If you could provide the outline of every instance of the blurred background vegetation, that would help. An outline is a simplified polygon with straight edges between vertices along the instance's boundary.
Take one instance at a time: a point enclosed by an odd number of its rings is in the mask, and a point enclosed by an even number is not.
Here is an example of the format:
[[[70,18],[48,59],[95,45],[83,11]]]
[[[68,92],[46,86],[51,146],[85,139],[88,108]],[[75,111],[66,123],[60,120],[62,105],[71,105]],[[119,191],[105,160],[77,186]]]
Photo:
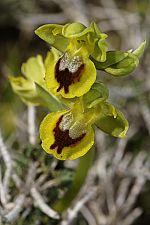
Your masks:
[[[101,72],[98,72],[98,78],[105,82],[108,86],[110,90],[110,100],[122,110],[123,110],[131,126],[136,127],[136,132],[128,142],[125,151],[130,152],[135,155],[144,150],[149,156],[150,142],[150,50],[149,42],[150,12],[150,4],[149,0],[106,0],[77,0],[73,1],[65,0],[60,1],[58,0],[1,0],[0,3],[0,128],[8,145],[12,150],[11,154],[18,164],[15,167],[19,176],[24,179],[29,163],[37,160],[41,169],[37,175],[36,180],[43,173],[46,179],[55,181],[51,188],[45,190],[48,198],[48,203],[50,204],[67,189],[72,180],[72,176],[74,173],[74,164],[70,166],[63,162],[59,162],[44,153],[38,143],[35,148],[27,143],[26,123],[27,111],[26,107],[21,101],[13,92],[8,81],[8,75],[20,75],[20,69],[22,62],[26,61],[28,57],[39,53],[45,56],[50,47],[34,34],[34,30],[41,25],[47,23],[58,23],[63,24],[67,22],[78,21],[87,24],[92,20],[98,23],[102,31],[108,34],[109,49],[118,49],[127,50],[131,48],[136,48],[142,40],[147,39],[147,47],[138,69],[131,75],[127,77],[115,79],[112,77]],[[58,224],[58,222],[46,216],[29,202],[29,212],[26,210],[23,216],[12,224],[18,225],[33,224],[41,225],[50,224]],[[148,181],[138,197],[135,205],[142,207],[143,211],[142,215],[132,224],[137,225],[150,225],[150,182]],[[36,123],[37,127],[48,110],[41,108],[37,108],[37,119]],[[106,136],[105,145],[104,150],[110,149],[110,146],[115,146],[116,139]],[[86,225],[88,223],[81,213],[79,213],[76,220],[70,224]],[[16,195],[13,182],[10,185],[11,190],[14,190],[13,196]],[[97,138],[97,144],[100,140]]]

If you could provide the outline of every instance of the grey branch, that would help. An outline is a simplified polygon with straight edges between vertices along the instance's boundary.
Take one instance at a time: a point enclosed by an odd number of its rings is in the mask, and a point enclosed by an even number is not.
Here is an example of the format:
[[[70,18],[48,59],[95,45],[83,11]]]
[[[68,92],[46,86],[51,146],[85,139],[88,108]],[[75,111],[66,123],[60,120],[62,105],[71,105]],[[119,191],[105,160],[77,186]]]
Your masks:
[[[97,189],[98,188],[93,188],[91,191],[90,189],[88,193],[87,193],[80,199],[78,201],[72,209],[71,208],[67,210],[67,214],[66,219],[64,219],[61,223],[61,225],[68,225],[72,224],[73,219],[74,220],[78,213],[82,208],[85,204],[87,202],[92,198],[95,193]]]
[[[9,183],[11,176],[12,172],[12,168],[13,164],[11,157],[8,150],[7,149],[6,145],[4,143],[1,132],[0,130],[0,157],[2,157],[6,166],[6,170],[4,175],[4,179],[2,180],[1,181],[3,188],[3,201],[4,206],[7,202],[9,197]]]
[[[36,114],[35,107],[33,106],[28,106],[28,126],[29,142],[33,145],[35,145],[36,141],[36,133],[35,118],[35,112]]]
[[[13,223],[18,217],[23,208],[25,199],[25,194],[20,194],[17,198],[15,202],[14,203],[15,206],[14,207],[9,213],[4,216],[5,221],[8,223]]]
[[[45,202],[42,196],[37,190],[35,187],[32,187],[30,193],[31,191],[31,195],[33,198],[35,203],[41,210],[41,211],[51,218],[58,219],[59,219],[59,214],[48,206]]]

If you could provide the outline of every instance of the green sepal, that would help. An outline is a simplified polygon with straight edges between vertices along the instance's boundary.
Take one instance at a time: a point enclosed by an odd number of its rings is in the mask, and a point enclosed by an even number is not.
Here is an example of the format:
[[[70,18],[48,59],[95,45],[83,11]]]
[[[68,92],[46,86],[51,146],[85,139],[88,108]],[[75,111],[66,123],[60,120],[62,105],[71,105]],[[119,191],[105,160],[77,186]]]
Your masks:
[[[109,51],[107,52],[106,53],[106,61],[104,62],[99,62],[95,60],[95,59],[91,57],[91,59],[95,65],[96,69],[101,70],[107,69],[106,68],[111,66],[119,62],[128,56],[128,53],[127,53],[120,51]]]
[[[69,23],[63,26],[62,31],[63,36],[67,38],[77,38],[83,36],[89,32],[93,32],[93,29],[90,27],[88,27],[88,28],[81,23],[77,23],[78,22],[74,23]]]
[[[125,54],[129,54],[127,56],[115,64],[111,64],[111,65],[102,69],[106,70],[104,71],[114,76],[123,76],[127,75],[132,72],[136,69],[139,63],[139,59],[142,55],[144,52],[145,47],[146,45],[146,41],[145,41],[140,44],[140,46],[134,51],[130,50]]]
[[[93,52],[95,43],[97,39],[97,36],[94,29],[92,25],[91,25],[88,27],[87,27],[80,23],[70,23],[63,26],[62,33],[64,37],[68,38],[70,40],[70,44],[67,49],[67,51],[69,51],[73,52],[74,55],[76,50],[77,51],[79,55],[82,51],[82,54],[87,56],[88,57]],[[86,51],[86,55],[85,53]]]
[[[95,58],[93,59],[99,62],[105,62],[106,60],[106,52],[108,47],[107,44],[106,40],[107,36],[106,34],[103,34],[101,38],[97,38],[99,39],[96,41],[93,53],[91,55],[92,58]]]
[[[45,80],[44,82],[45,70],[44,63],[41,55],[38,55],[34,57],[30,57],[27,61],[28,62],[23,63],[21,67],[21,71],[24,76],[29,80],[35,82],[36,82],[41,85],[44,86]]]
[[[62,25],[54,24],[48,24],[44,25],[40,27],[36,30],[35,29],[35,34],[39,36],[42,39],[57,49],[62,52],[65,52],[67,47],[69,43],[69,39],[63,36],[62,34],[62,30],[63,26]]]
[[[109,95],[109,91],[107,87],[101,82],[100,81],[96,81],[92,86],[89,92],[87,92],[84,96],[83,94],[83,98],[84,108],[91,108],[97,104],[107,99]]]
[[[95,33],[98,37],[101,36],[102,33],[100,29],[94,21],[90,23],[92,24],[90,25],[93,29]]]
[[[72,107],[76,102],[78,98],[79,97],[71,98],[64,98],[60,95],[58,95],[59,100],[63,103],[61,104],[64,104],[68,109]]]
[[[139,58],[143,55],[146,45],[146,41],[145,39],[133,53],[135,55]]]
[[[24,78],[20,76],[19,77],[9,76],[9,80],[13,90],[21,99],[25,104],[30,105],[38,105],[42,104],[42,102],[36,91],[35,84],[31,81]]]
[[[127,131],[129,126],[127,121],[122,112],[121,112],[116,108],[109,103],[107,102],[103,102],[96,106],[97,113],[98,112],[99,112],[99,116],[98,116],[96,121],[95,124],[98,128],[106,133],[107,133],[115,137],[117,137],[121,138],[125,137]]]
[[[109,36],[106,34],[101,32],[101,31],[95,22],[93,22],[92,21],[91,26],[93,29],[95,33],[95,44],[93,54],[92,52],[91,57],[95,60],[99,62],[103,62],[106,61],[106,52],[108,47],[107,45],[106,38]]]
[[[36,83],[35,82],[36,90],[38,95],[42,100],[44,105],[52,112],[56,112],[64,109],[67,108],[64,104],[62,104],[58,98],[51,93],[46,90],[41,86]]]
[[[139,63],[139,60],[137,56],[132,53],[128,52],[128,56],[121,61],[116,64],[115,64],[112,66],[105,69],[105,73],[106,72],[114,76],[123,76],[127,75],[132,72],[136,69]]]

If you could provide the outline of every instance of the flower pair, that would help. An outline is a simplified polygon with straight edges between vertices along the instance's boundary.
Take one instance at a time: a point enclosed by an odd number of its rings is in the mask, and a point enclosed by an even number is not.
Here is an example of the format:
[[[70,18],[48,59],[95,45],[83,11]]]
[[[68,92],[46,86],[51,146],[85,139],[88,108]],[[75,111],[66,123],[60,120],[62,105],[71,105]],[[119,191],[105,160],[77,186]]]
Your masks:
[[[137,66],[139,62],[139,58],[143,53],[145,46],[145,41],[133,52],[132,50],[126,52],[118,51],[107,51],[107,45],[106,41],[107,35],[102,33],[94,22],[89,27],[85,27],[82,23],[71,23],[64,25],[50,24],[42,26],[36,30],[36,34],[52,46],[44,62],[41,56],[31,57],[22,67],[22,73],[27,78],[10,76],[11,84],[14,90],[26,104],[41,105],[47,106],[52,112],[45,117],[40,126],[40,137],[42,141],[42,147],[47,153],[52,154],[58,159],[63,160],[67,159],[72,160],[82,156],[91,148],[94,143],[94,131],[95,127],[115,137],[125,137],[128,127],[128,123],[123,114],[107,101],[110,92],[102,82],[96,82],[96,69],[102,70],[114,76],[123,76],[133,71]]]

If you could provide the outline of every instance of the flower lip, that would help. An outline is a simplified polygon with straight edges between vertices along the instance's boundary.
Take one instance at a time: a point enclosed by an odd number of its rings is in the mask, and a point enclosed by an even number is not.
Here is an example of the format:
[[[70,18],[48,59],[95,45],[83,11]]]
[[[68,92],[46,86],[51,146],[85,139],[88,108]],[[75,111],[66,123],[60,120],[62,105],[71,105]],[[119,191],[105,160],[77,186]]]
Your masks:
[[[63,118],[63,114],[59,119],[57,123],[56,122],[56,126],[53,130],[55,139],[55,141],[50,147],[50,149],[56,149],[57,147],[57,153],[60,154],[61,154],[64,147],[67,147],[72,146],[79,142],[79,141],[83,139],[86,134],[86,133],[81,134],[80,136],[74,139],[69,136],[69,129],[61,131],[63,130],[60,129],[60,125]]]
[[[79,82],[83,72],[84,68],[84,64],[79,56],[74,56],[70,61],[69,56],[69,54],[67,53],[65,53],[62,58],[60,58],[56,64],[55,69],[55,77],[58,83],[59,83],[59,87],[57,88],[57,92],[58,92],[64,87],[65,94],[69,92],[69,87],[72,83]]]

